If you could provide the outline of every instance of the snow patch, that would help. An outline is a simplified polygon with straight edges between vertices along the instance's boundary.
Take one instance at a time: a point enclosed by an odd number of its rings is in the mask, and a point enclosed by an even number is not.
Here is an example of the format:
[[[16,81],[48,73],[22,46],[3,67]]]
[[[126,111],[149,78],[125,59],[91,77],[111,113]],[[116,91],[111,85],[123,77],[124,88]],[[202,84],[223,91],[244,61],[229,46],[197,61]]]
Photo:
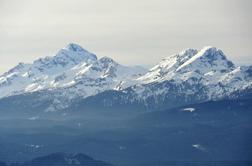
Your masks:
[[[193,108],[184,108],[183,111],[192,112],[193,112],[197,109]]]
[[[205,149],[202,145],[198,144],[193,144],[192,147],[201,151],[206,151],[206,147]]]

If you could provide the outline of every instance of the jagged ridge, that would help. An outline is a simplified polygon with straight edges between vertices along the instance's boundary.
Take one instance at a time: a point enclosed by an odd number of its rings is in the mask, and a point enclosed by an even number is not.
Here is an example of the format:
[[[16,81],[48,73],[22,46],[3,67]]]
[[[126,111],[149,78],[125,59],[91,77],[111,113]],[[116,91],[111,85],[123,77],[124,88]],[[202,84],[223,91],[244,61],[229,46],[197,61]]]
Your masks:
[[[76,44],[71,43],[64,48],[58,51],[55,56],[42,58],[36,60],[31,64],[27,64],[21,63],[12,69],[0,76],[0,97],[4,97],[14,95],[42,90],[51,90],[63,88],[67,88],[74,94],[73,90],[79,96],[84,97],[95,94],[108,89],[112,89],[116,88],[118,84],[122,84],[125,80],[129,80],[146,71],[143,69],[138,69],[131,67],[127,67],[119,64],[112,59],[107,57],[105,57],[98,59],[95,54],[89,52]]]
[[[224,98],[237,91],[241,91],[251,88],[252,80],[251,67],[242,67],[234,65],[225,55],[220,49],[213,47],[205,47],[201,50],[193,49],[188,49],[178,54],[175,54],[164,59],[144,74],[144,70],[137,68],[132,68],[120,65],[111,58],[105,57],[99,59],[93,54],[85,50],[78,45],[74,44],[70,44],[62,49],[53,57],[47,57],[36,61],[32,64],[20,64],[0,77],[0,85],[1,97],[9,95],[45,90],[44,95],[50,94],[53,99],[52,103],[46,111],[51,111],[63,109],[69,107],[76,98],[83,98],[86,104],[91,105],[88,102],[90,98],[95,98],[95,101],[104,106],[110,106],[124,104],[126,105],[133,104],[141,105],[149,109],[158,109],[204,101],[213,100]],[[108,90],[115,90],[115,93],[105,92]],[[109,93],[109,95],[99,95],[99,93]],[[116,97],[110,95],[117,93]],[[105,98],[100,96],[107,96]]]

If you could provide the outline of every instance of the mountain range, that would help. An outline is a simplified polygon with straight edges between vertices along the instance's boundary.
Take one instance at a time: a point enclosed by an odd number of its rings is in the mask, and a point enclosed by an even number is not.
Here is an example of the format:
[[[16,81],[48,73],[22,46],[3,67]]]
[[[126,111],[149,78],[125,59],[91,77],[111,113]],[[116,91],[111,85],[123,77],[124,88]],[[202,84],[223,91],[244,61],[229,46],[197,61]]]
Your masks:
[[[107,57],[99,58],[94,54],[84,49],[77,44],[71,43],[59,50],[55,56],[42,58],[36,60],[31,64],[20,63],[16,66],[0,76],[0,110],[19,109],[40,109],[46,112],[54,112],[60,110],[71,110],[76,109],[80,110],[93,109],[115,109],[120,108],[142,110],[160,110],[200,102],[230,98],[235,98],[246,93],[252,89],[252,66],[238,66],[231,62],[221,50],[215,47],[205,47],[200,50],[194,49],[187,49],[179,53],[167,57],[163,59],[156,65],[148,70],[140,66],[132,67],[122,65]]]

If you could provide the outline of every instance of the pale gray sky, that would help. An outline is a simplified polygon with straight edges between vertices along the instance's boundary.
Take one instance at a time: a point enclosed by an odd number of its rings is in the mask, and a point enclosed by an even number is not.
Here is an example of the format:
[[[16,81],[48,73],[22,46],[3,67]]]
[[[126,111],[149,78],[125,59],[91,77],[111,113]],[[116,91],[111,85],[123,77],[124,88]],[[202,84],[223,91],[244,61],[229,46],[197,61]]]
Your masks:
[[[196,48],[200,48],[206,45],[211,45],[221,48],[228,56],[232,60],[237,63],[246,64],[251,64],[252,60],[252,0],[0,0],[0,73],[6,70],[20,62],[32,62],[35,58],[53,55],[59,49],[71,42],[78,43],[88,50],[98,55],[97,57],[108,56],[123,64],[129,65],[142,64],[149,65],[154,64],[164,57],[190,47]]]

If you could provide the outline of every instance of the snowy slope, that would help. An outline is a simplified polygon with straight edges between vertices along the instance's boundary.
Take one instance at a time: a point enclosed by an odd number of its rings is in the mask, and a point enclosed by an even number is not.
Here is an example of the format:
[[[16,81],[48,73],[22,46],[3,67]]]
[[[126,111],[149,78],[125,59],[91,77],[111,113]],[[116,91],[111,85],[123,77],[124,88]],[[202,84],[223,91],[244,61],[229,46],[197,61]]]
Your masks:
[[[162,61],[149,70],[146,74],[141,77],[138,78],[139,83],[144,84],[145,84],[157,81],[161,81],[169,79],[173,77],[175,73],[174,72],[179,66],[183,64],[187,61],[192,57],[197,54],[198,51],[195,49],[187,49],[187,50],[180,52],[182,53],[172,55],[163,59],[162,60]]]
[[[207,77],[215,75],[216,76],[219,72],[223,73],[232,71],[236,67],[232,62],[228,60],[222,51],[214,47],[204,47],[202,50],[198,51],[195,49],[188,49],[178,54],[168,57],[163,60],[149,71],[146,75],[141,76],[138,80],[142,83],[149,83],[157,81],[160,82],[165,80],[169,80],[174,79],[178,81],[180,80],[183,81],[192,77],[199,77],[197,76]]]
[[[199,84],[203,85],[209,89],[208,94],[209,98],[217,98],[222,97],[223,93],[227,94],[239,89],[244,89],[251,86],[252,82],[252,78],[250,72],[251,74],[251,67],[244,67],[236,66],[230,61],[229,61],[221,50],[214,47],[205,47],[200,50],[192,49],[188,49],[178,54],[166,58],[150,70],[144,75],[138,78],[139,87],[141,87],[139,91],[143,91],[142,86],[155,83],[161,83],[165,81],[170,81],[174,84],[182,84],[186,82],[192,84]],[[190,91],[190,89],[187,90]]]
[[[143,73],[146,69],[140,68],[123,66],[108,57],[104,57],[99,59],[93,54],[84,49],[79,45],[71,43],[64,48],[58,51],[58,52],[55,56],[42,58],[35,61],[31,64],[25,64],[21,63],[12,69],[0,76],[0,97],[33,92],[41,90],[45,90],[64,89],[64,91],[71,91],[73,96],[76,95],[84,97],[98,93],[105,90],[118,88],[118,85],[123,86],[124,82],[133,79]]]

